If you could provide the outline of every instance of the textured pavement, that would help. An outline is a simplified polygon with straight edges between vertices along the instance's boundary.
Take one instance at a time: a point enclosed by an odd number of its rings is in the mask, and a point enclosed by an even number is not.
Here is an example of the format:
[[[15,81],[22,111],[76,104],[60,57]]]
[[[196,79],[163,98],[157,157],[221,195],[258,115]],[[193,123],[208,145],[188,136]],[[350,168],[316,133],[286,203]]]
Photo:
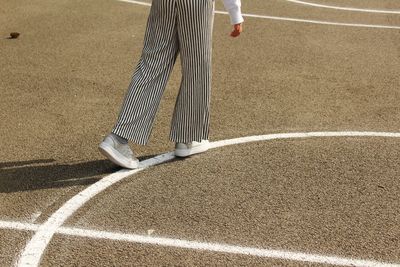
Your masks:
[[[144,234],[150,229],[158,236],[333,255],[400,263],[400,223],[399,138],[322,138],[270,141],[219,148],[186,160],[178,160],[148,169],[113,186],[90,201],[68,220],[67,225],[109,231]],[[148,7],[108,0],[95,1],[58,0],[10,1],[0,0],[0,122],[0,220],[36,223],[42,223],[66,201],[88,186],[120,169],[98,154],[97,145],[113,126],[132,73],[141,53]],[[400,30],[333,26],[251,18],[246,18],[243,35],[238,39],[228,38],[230,29],[228,16],[215,16],[211,134],[211,141],[261,134],[314,131],[366,131],[399,132],[400,124]],[[116,265],[167,265],[306,266],[302,263],[144,245],[122,242],[71,237],[56,234],[44,256],[43,265],[97,266]],[[243,0],[243,13],[337,22],[400,26],[400,15],[342,11],[304,6],[283,1]],[[161,104],[150,143],[146,147],[132,146],[142,159],[173,150],[173,144],[168,141],[169,126],[180,80],[180,68],[178,60]],[[0,229],[0,265],[11,266],[33,232]],[[396,0],[372,1],[313,0],[314,3],[361,8],[400,10],[400,5]],[[21,33],[18,39],[5,39],[13,30]],[[217,0],[217,9],[222,10],[222,2]]]

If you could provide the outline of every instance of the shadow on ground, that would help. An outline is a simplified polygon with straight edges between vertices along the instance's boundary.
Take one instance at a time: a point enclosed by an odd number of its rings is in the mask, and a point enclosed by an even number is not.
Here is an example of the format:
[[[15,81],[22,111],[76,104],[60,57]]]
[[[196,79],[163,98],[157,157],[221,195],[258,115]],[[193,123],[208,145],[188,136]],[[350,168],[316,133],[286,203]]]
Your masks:
[[[49,188],[55,188],[82,185],[89,185],[94,183],[105,176],[121,169],[121,168],[107,160],[100,160],[67,164],[57,164],[55,160],[51,159],[39,159],[41,160],[36,160],[12,162],[0,162],[0,193],[8,193]],[[139,160],[144,160],[153,157],[153,155],[139,158]]]

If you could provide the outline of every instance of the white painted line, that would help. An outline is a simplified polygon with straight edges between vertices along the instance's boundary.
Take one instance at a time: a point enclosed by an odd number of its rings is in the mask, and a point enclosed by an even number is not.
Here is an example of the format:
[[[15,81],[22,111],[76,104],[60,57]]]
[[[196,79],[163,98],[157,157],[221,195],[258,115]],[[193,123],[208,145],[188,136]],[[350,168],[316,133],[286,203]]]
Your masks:
[[[364,24],[344,23],[334,22],[324,21],[312,20],[300,19],[285,17],[265,16],[261,15],[245,14],[243,14],[243,16],[250,17],[267,19],[285,21],[297,22],[315,24],[325,25],[342,26],[353,27],[370,28],[391,29],[400,29],[400,26],[388,26],[384,25]]]
[[[260,257],[294,261],[303,262],[330,264],[332,265],[368,267],[372,266],[391,267],[399,267],[399,264],[378,262],[376,261],[343,258],[335,256],[330,256],[288,251],[280,250],[238,246],[234,245],[214,243],[201,242],[177,239],[129,234],[112,232],[98,231],[85,229],[69,228],[63,227],[57,232],[68,235],[110,240],[122,241],[134,243],[155,245],[169,247],[217,252],[233,254],[239,254]]]
[[[124,169],[105,177],[76,195],[68,201],[54,213],[50,217],[45,223],[41,225],[36,233],[26,246],[22,253],[18,262],[18,266],[39,266],[41,257],[48,244],[57,230],[73,213],[93,197],[107,188],[125,178],[152,166],[165,162],[174,158],[174,153],[166,153],[144,161],[140,164],[140,168],[135,170],[128,170]]]
[[[346,132],[315,132],[293,133],[283,133],[263,135],[244,137],[233,139],[227,140],[223,140],[210,143],[210,146],[213,148],[221,147],[231,145],[235,145],[239,144],[259,141],[263,141],[279,139],[293,139],[304,138],[327,137],[385,137],[400,138],[400,133],[380,132],[369,132],[351,131]]]
[[[394,14],[400,14],[400,11],[396,10],[383,10],[371,9],[357,8],[345,7],[337,6],[325,5],[314,3],[304,1],[294,0],[286,0],[286,1],[304,5],[323,8],[340,10],[349,11],[362,12],[375,13]]]
[[[252,14],[248,14],[244,13],[243,16],[246,17],[251,17],[255,18],[275,20],[284,21],[295,22],[315,24],[326,25],[340,26],[355,27],[369,28],[390,29],[400,29],[400,26],[377,25],[373,24],[366,24],[346,23],[334,22],[314,20],[301,19],[285,17],[271,16]],[[151,6],[151,4],[146,2],[137,1],[131,0],[119,0],[117,1],[147,6]],[[219,14],[228,15],[228,12],[222,11],[215,11],[216,14]]]
[[[6,221],[0,221],[0,229],[20,230],[29,231],[37,231],[39,227],[39,225],[35,224],[22,222]]]
[[[76,195],[68,201],[54,213],[50,217],[45,223],[41,225],[36,233],[23,250],[18,261],[18,266],[38,266],[41,258],[45,250],[53,236],[65,221],[77,210],[92,198],[112,185],[122,180],[127,177],[152,166],[174,159],[174,152],[169,152],[141,162],[139,170],[128,170],[124,169],[105,177]],[[274,134],[246,137],[228,140],[224,140],[211,143],[212,148],[237,144],[252,142],[278,139],[299,138],[322,137],[400,137],[400,133],[372,132],[361,132],[351,131],[349,132],[319,132],[297,133],[292,133]]]
[[[79,228],[65,227],[61,227],[55,232],[59,234],[97,239],[101,239],[126,242],[177,248],[197,250],[235,254],[292,261],[346,266],[373,267],[371,266],[392,267],[399,267],[400,264],[392,263],[387,263],[370,260],[358,259],[324,255],[273,249],[258,248],[216,243],[201,242],[171,238],[157,237],[114,232],[101,231]],[[36,230],[40,227],[35,224],[31,224],[15,222],[0,221],[0,228],[32,231]]]

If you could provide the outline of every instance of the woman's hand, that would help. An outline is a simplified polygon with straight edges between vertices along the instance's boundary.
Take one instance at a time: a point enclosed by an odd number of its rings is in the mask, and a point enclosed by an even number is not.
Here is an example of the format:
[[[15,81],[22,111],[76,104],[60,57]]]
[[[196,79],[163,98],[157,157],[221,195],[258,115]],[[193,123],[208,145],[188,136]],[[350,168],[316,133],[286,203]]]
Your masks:
[[[242,31],[243,31],[242,24],[240,23],[238,24],[236,24],[232,27],[234,28],[230,35],[231,37],[235,37],[239,36]]]

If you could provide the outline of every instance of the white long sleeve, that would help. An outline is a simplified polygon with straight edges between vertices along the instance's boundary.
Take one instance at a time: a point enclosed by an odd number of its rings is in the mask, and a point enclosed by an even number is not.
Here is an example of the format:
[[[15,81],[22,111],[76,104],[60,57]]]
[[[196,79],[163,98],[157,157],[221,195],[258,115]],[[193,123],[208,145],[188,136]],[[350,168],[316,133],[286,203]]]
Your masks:
[[[224,5],[230,16],[232,25],[236,24],[241,23],[244,21],[241,11],[241,0],[224,0]]]

